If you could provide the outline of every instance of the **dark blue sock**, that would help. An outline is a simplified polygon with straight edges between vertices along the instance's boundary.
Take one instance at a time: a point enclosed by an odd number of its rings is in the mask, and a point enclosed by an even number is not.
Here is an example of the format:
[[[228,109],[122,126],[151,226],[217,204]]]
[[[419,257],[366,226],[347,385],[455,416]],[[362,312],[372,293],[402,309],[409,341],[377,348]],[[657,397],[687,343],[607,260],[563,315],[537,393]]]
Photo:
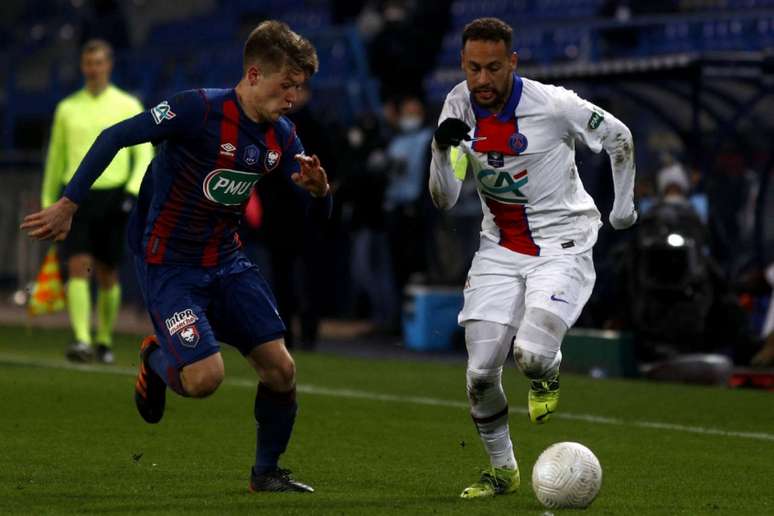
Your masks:
[[[165,353],[159,347],[149,354],[148,361],[152,370],[163,379],[166,384],[175,392],[183,396],[188,396],[183,389],[180,379],[179,370],[167,360]]]
[[[256,461],[253,469],[254,474],[258,475],[277,468],[279,457],[286,449],[291,435],[298,407],[296,401],[296,390],[294,386],[291,391],[283,392],[272,391],[266,384],[259,383],[254,406],[254,413],[257,426],[257,440]]]

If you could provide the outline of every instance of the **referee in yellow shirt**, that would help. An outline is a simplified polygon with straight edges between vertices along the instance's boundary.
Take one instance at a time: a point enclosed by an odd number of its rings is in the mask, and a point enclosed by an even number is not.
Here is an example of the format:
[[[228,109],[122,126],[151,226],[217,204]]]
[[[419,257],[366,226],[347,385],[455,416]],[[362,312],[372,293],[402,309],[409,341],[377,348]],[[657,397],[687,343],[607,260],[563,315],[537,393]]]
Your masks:
[[[69,280],[66,287],[67,304],[75,341],[67,350],[66,355],[71,361],[84,362],[95,360],[104,363],[113,363],[112,342],[113,327],[120,306],[121,294],[117,270],[122,258],[125,238],[125,228],[132,201],[137,194],[145,171],[153,156],[152,146],[146,143],[120,151],[92,187],[87,200],[76,213],[70,234],[62,246],[67,262]],[[71,179],[83,157],[102,130],[142,111],[143,107],[139,100],[109,83],[114,59],[111,46],[103,40],[90,40],[84,45],[81,55],[81,69],[85,82],[85,87],[62,100],[56,108],[44,175],[41,200],[43,208],[50,206],[59,198],[62,189]],[[97,328],[93,339],[91,332],[91,317],[92,307],[90,281],[93,270],[97,285]]]

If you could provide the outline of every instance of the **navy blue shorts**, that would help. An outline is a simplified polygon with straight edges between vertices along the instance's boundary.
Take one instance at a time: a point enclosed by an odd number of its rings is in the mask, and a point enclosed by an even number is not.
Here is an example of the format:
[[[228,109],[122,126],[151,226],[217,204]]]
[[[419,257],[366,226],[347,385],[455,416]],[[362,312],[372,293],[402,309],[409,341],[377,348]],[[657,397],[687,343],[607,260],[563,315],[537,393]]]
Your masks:
[[[218,341],[234,346],[244,355],[248,355],[256,346],[283,337],[285,328],[276,307],[277,303],[268,285],[256,266],[240,253],[225,263],[214,267],[147,264],[142,257],[135,256],[136,270],[147,308],[152,320],[158,340],[169,361],[179,368],[198,361],[219,351]]]

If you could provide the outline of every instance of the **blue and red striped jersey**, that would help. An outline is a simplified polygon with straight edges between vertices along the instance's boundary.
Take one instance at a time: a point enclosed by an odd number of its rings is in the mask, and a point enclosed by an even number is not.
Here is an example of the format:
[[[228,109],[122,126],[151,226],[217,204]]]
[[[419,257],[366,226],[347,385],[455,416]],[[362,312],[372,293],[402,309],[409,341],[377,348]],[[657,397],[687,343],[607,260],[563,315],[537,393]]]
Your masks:
[[[131,249],[151,264],[183,264],[209,267],[216,265],[240,249],[237,230],[250,193],[265,174],[282,174],[291,182],[290,176],[301,168],[293,156],[305,152],[292,123],[285,116],[273,123],[257,123],[249,119],[240,106],[234,89],[202,89],[181,92],[150,110],[109,128],[97,139],[63,194],[78,204],[89,187],[119,148],[141,141],[151,141],[158,145],[158,152],[143,180],[137,204],[129,223],[129,241]],[[313,199],[306,191],[293,184],[301,202],[299,209],[312,208],[317,218],[328,218],[332,198]]]

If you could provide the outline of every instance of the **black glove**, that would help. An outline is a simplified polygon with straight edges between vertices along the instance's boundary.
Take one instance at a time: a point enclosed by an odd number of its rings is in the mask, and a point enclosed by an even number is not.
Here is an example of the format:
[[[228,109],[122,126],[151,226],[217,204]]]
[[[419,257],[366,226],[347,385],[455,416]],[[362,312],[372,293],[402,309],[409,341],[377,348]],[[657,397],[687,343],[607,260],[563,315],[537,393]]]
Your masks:
[[[455,118],[447,118],[439,125],[435,132],[434,137],[436,143],[440,149],[444,150],[451,146],[458,146],[462,140],[468,141],[472,139],[468,134],[470,128],[466,123],[459,119]]]

